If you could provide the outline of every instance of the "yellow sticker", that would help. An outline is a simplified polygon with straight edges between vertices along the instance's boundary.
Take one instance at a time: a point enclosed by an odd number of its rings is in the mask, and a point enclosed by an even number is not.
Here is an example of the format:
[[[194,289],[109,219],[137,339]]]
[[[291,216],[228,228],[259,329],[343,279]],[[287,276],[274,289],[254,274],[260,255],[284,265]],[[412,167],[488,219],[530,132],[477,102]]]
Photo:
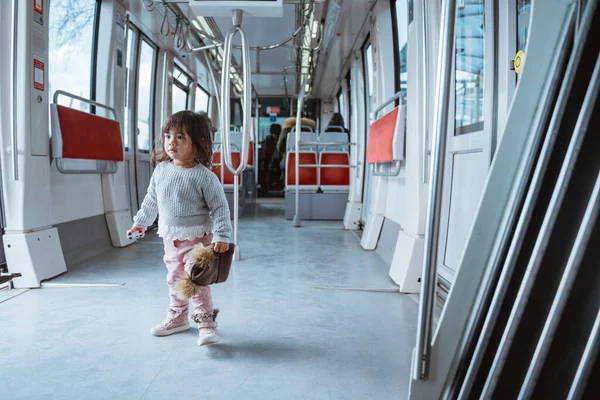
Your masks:
[[[522,68],[524,63],[524,58],[525,54],[523,50],[519,50],[516,55],[514,59],[514,69],[517,74],[519,74],[522,72]]]

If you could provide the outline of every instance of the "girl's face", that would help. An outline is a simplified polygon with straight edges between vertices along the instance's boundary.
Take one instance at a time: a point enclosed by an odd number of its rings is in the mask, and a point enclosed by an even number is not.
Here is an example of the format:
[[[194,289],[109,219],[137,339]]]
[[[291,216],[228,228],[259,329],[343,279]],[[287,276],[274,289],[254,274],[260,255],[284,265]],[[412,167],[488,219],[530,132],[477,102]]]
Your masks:
[[[196,153],[190,137],[186,133],[179,130],[172,129],[164,135],[164,147],[165,151],[172,160],[174,165],[182,167],[187,167],[195,165],[195,159]]]

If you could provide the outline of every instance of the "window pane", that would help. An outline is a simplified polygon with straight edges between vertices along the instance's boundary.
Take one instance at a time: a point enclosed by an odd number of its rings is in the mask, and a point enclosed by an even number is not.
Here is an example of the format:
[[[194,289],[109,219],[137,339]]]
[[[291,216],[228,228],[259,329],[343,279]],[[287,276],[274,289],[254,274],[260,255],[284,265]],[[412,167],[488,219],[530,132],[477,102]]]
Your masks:
[[[339,113],[343,116],[341,117],[345,117],[345,110],[344,97],[342,93],[340,93],[338,97],[339,111]]]
[[[407,0],[396,0],[396,7],[395,5],[396,17],[397,35],[399,54],[399,59],[400,67],[399,65],[400,79],[400,89],[406,99],[407,83],[407,55],[408,33],[408,7]]]
[[[374,93],[373,70],[373,61],[372,48],[371,44],[369,44],[366,50],[366,62],[368,82],[368,90],[369,98],[373,97]]]
[[[196,90],[195,109],[196,112],[202,112],[200,111],[208,112],[209,95],[203,90],[198,86],[196,86]]]
[[[173,84],[172,93],[172,111],[173,113],[187,109],[187,93],[177,86]]]
[[[49,90],[52,97],[56,90],[60,90],[89,99],[90,98],[93,33],[96,4],[96,0],[83,0],[75,2],[68,0],[54,0],[50,2],[49,25]],[[89,105],[76,100],[62,96],[58,99],[59,104],[86,111],[90,110]]]
[[[484,0],[470,0],[463,6],[459,6],[458,11],[456,31],[456,67],[455,124],[455,135],[463,134],[481,131],[484,126],[484,59],[485,37],[484,14]]]
[[[126,73],[125,96],[124,128],[123,132],[124,138],[124,147],[129,149],[130,128],[130,118],[131,106],[133,101],[133,97],[131,93],[129,93],[129,84],[130,80],[135,76],[132,72],[132,60],[134,51],[135,35],[136,34],[133,29],[129,28],[128,33],[128,38],[126,56]]]
[[[530,18],[531,0],[517,0],[517,10],[518,14],[517,29],[518,29],[517,36],[517,50],[525,50],[526,45],[527,41]]]
[[[143,39],[140,46],[139,67],[139,74],[137,92],[137,116],[138,120],[137,123],[138,129],[137,140],[138,150],[143,151],[150,151],[152,148],[152,134],[153,96],[152,96],[155,54],[155,49]]]

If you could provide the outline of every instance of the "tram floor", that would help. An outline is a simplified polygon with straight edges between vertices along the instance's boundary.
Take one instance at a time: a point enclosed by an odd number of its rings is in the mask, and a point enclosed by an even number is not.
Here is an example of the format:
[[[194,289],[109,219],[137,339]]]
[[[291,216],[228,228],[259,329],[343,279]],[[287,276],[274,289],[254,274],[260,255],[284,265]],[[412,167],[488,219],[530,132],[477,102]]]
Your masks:
[[[235,263],[228,281],[212,288],[214,304],[222,309],[218,319],[220,342],[209,346],[197,347],[197,329],[161,338],[150,336],[149,328],[164,319],[168,298],[161,240],[153,235],[125,249],[114,249],[70,268],[67,273],[50,281],[51,286],[26,292],[0,304],[0,399],[315,399],[401,399],[407,397],[410,374],[411,353],[415,343],[417,306],[413,298],[397,293],[371,291],[343,290],[350,288],[388,288],[392,286],[386,267],[376,253],[363,250],[353,234],[342,229],[342,222],[304,221],[299,229],[283,218],[283,204],[255,204],[247,207],[240,222],[239,239],[242,260]],[[86,284],[119,284],[90,287]]]

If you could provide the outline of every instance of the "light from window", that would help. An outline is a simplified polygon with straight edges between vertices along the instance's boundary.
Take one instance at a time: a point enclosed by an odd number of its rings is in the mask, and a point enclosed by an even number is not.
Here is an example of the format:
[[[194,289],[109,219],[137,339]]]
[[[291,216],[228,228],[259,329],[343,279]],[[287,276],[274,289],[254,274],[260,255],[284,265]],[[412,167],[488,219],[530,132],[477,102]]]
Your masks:
[[[208,112],[209,96],[204,90],[199,87],[201,86],[196,86],[195,105],[195,111],[198,112]]]
[[[369,44],[365,51],[366,55],[366,62],[368,82],[368,94],[371,99],[374,95],[374,90],[373,67],[373,59],[372,48],[371,44]]]
[[[172,93],[172,112],[174,113],[188,109],[187,108],[187,93],[178,86],[173,84]]]
[[[152,139],[153,103],[152,88],[155,54],[155,49],[146,41],[142,39],[140,47],[139,66],[139,71],[137,93],[137,123],[138,130],[137,139],[138,150],[149,152],[152,148]]]
[[[132,95],[129,91],[129,82],[134,76],[132,69],[132,61],[134,50],[135,37],[136,33],[133,29],[129,28],[128,33],[128,39],[126,55],[126,73],[125,96],[124,128],[123,132],[124,140],[124,146],[127,150],[130,146],[129,142],[130,138],[130,114],[133,100],[134,100]]]
[[[456,84],[455,105],[455,135],[459,135],[481,131],[484,127],[484,103],[485,29],[484,0],[474,0],[463,6],[458,6],[458,12],[456,30],[456,63],[455,80]]]
[[[52,96],[57,89],[88,99],[90,98],[92,61],[92,49],[96,4],[96,0],[84,0],[75,2],[68,0],[54,0],[50,2],[49,15],[49,66],[48,70],[49,90]],[[89,112],[89,105],[62,95],[59,99],[59,104]]]
[[[406,98],[407,84],[407,56],[408,34],[408,7],[407,0],[396,0],[395,7],[396,15],[397,37],[399,53],[399,59],[400,85],[400,89],[404,97]]]

